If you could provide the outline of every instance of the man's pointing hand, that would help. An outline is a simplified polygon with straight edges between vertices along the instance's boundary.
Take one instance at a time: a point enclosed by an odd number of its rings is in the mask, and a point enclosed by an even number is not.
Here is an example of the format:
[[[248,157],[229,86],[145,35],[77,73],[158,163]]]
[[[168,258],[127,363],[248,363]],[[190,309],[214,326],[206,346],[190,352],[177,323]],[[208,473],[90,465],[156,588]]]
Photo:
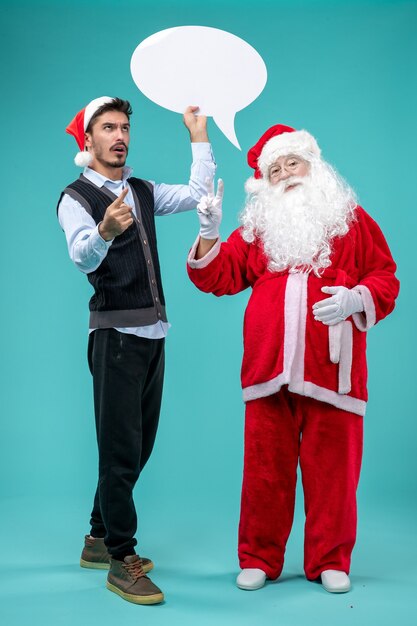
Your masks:
[[[109,241],[120,235],[133,223],[132,208],[124,203],[124,200],[129,190],[127,186],[114,202],[107,207],[103,220],[99,225],[98,230],[100,235],[105,241]]]

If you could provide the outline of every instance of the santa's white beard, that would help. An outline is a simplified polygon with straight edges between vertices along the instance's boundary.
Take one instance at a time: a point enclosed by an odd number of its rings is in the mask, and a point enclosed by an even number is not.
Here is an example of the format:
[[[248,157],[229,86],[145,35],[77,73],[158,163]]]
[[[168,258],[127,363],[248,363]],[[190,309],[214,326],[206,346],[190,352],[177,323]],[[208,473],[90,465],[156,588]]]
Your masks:
[[[243,240],[252,243],[257,236],[261,241],[268,260],[268,268],[273,271],[313,271],[318,275],[330,265],[331,243],[334,237],[346,234],[353,218],[356,201],[353,191],[328,164],[320,160],[311,164],[309,173],[306,177],[288,179],[276,185],[272,185],[267,181],[250,179],[247,184],[248,198],[241,216]],[[298,183],[294,188],[287,190],[288,185]]]

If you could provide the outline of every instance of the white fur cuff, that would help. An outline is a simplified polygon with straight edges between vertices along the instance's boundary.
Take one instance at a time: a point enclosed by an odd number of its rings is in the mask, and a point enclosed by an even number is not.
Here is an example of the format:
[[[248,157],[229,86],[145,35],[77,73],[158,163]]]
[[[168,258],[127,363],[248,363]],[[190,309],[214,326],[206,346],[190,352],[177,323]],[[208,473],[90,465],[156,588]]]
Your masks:
[[[352,289],[360,294],[364,305],[364,312],[359,313],[355,313],[351,316],[355,324],[359,331],[365,332],[375,325],[376,321],[376,314],[375,305],[370,290],[364,285],[358,285]]]
[[[189,266],[193,269],[200,269],[204,268],[209,265],[212,260],[219,254],[221,242],[219,237],[215,244],[211,249],[205,256],[200,259],[195,259],[196,252],[200,241],[200,236],[199,234],[191,249],[187,261]]]

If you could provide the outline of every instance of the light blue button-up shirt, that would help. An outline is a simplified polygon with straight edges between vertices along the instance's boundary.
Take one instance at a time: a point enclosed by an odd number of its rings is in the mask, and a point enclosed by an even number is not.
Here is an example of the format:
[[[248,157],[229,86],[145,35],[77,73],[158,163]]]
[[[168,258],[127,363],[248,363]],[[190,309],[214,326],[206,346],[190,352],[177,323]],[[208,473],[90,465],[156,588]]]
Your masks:
[[[65,233],[70,257],[76,266],[83,272],[87,274],[95,270],[105,258],[113,240],[105,241],[98,232],[98,226],[80,203],[65,193],[59,205],[58,215],[59,222]],[[207,194],[206,179],[214,177],[216,167],[210,143],[191,143],[193,158],[190,177],[188,185],[178,185],[158,184],[151,181],[154,189],[154,215],[169,215],[194,209],[202,196]],[[98,187],[104,186],[118,196],[126,186],[130,188],[124,202],[133,208],[133,212],[136,216],[133,197],[128,181],[132,173],[132,169],[128,167],[123,168],[122,180],[113,181],[109,179],[88,167],[84,169],[84,176]],[[130,328],[117,328],[118,331],[137,335],[141,337],[156,339],[166,337],[170,325],[162,320],[154,324],[146,326]]]

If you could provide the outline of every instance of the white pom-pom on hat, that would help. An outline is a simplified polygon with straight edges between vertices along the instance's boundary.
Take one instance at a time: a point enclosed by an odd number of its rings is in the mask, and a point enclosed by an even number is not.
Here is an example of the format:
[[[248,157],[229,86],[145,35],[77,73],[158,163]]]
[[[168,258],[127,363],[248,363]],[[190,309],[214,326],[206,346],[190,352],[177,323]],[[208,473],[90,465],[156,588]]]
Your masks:
[[[105,104],[110,103],[115,99],[111,97],[104,96],[93,100],[83,109],[79,111],[67,127],[66,132],[74,136],[81,151],[78,153],[74,159],[75,164],[80,167],[84,167],[90,164],[92,160],[92,156],[85,150],[85,132],[92,117],[99,108]]]
[[[88,151],[84,151],[82,152],[78,152],[74,158],[74,163],[79,167],[86,167],[90,165],[92,161],[92,155]]]

